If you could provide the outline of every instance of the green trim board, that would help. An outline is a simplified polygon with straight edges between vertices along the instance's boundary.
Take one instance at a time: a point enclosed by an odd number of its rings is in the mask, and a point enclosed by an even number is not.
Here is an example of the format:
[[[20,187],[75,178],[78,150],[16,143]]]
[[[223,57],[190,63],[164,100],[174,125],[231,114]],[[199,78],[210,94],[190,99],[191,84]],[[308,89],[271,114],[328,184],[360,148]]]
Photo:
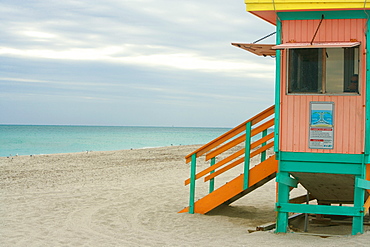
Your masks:
[[[279,171],[294,172],[304,172],[317,173],[338,174],[363,175],[364,159],[364,154],[350,154],[328,153],[319,153],[297,152],[282,152],[281,150],[280,155]]]
[[[368,11],[367,9],[366,14],[364,10],[356,10],[348,11],[350,10],[336,11],[323,11],[318,10],[314,11],[296,11],[282,12],[278,12],[277,14],[281,20],[318,20],[322,18],[322,15],[324,15],[324,19],[368,19],[367,13],[370,17],[370,11]]]
[[[278,212],[276,220],[277,221],[276,226],[276,232],[279,233],[284,233],[287,231],[288,223],[288,212],[284,212],[276,210]],[[278,203],[289,203],[289,199],[290,187],[287,185],[283,183],[277,183],[278,191],[277,198],[278,196]],[[287,172],[280,172],[276,175],[281,179],[285,178],[285,179],[290,177],[290,174]]]
[[[370,190],[370,181],[360,178],[356,178],[356,181],[355,186],[359,188],[364,189]]]
[[[365,163],[370,163],[370,56],[369,51],[367,46],[366,53],[366,110],[365,131]],[[369,24],[369,20],[367,22],[366,39],[366,43],[370,45],[370,30],[368,26]]]
[[[318,162],[339,163],[361,164],[363,163],[364,155],[362,154],[353,154],[331,153],[320,153],[298,152],[289,152],[281,151],[280,154],[280,160],[289,161],[297,161],[314,162]]]
[[[274,133],[274,150],[276,154],[276,159],[279,160],[279,147],[280,121],[280,111],[281,89],[281,50],[277,50],[276,53],[276,67],[275,88],[275,112]],[[276,45],[277,45],[281,44],[282,28],[281,22],[278,18],[277,20],[276,31]]]
[[[350,163],[343,163],[323,162],[291,161],[283,161],[281,160],[279,164],[279,171],[292,172],[318,173],[335,174],[361,175],[363,174],[362,164]]]
[[[364,207],[359,207],[339,206],[317,205],[308,204],[304,204],[282,203],[276,203],[276,211],[280,213],[280,212],[284,212],[286,213],[290,212],[299,213],[305,213],[333,215],[359,216],[363,216],[364,211]]]
[[[276,177],[276,182],[281,183],[288,186],[292,187],[297,188],[298,182],[299,181],[295,179],[288,176],[289,177],[285,176],[281,176],[279,172]]]

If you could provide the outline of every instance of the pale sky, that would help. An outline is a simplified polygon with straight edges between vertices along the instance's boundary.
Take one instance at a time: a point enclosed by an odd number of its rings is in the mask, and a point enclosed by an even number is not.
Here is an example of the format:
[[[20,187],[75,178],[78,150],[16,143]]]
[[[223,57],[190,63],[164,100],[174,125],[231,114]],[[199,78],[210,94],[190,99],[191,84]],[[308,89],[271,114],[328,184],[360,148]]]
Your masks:
[[[31,124],[156,126],[234,127],[274,103],[275,58],[259,57],[231,45],[232,42],[250,43],[275,31],[275,27],[247,12],[243,0],[190,0],[184,1],[162,0],[99,0],[89,1],[67,0],[0,0],[0,124]],[[275,43],[274,35],[260,43]]]

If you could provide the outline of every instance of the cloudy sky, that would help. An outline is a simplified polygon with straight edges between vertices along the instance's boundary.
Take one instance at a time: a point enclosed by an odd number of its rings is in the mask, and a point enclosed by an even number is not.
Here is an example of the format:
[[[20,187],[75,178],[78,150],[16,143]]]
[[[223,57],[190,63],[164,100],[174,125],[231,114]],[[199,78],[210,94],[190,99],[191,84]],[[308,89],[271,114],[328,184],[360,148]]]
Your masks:
[[[274,59],[269,57],[258,57],[231,45],[231,42],[252,42],[274,31],[275,27],[245,11],[244,0],[188,0],[184,1],[162,0],[94,0],[90,1],[74,0],[0,0],[0,124],[56,124],[81,125],[163,126],[233,127],[274,103]],[[261,43],[274,43],[274,36]]]

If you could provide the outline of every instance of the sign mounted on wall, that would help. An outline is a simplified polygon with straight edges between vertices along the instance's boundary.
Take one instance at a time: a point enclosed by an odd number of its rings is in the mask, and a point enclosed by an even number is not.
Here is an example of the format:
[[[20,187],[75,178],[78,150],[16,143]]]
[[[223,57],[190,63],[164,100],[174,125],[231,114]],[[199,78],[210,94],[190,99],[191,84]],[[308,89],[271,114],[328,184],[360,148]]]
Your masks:
[[[310,114],[309,137],[309,148],[314,149],[333,149],[334,143],[334,102],[310,102]]]

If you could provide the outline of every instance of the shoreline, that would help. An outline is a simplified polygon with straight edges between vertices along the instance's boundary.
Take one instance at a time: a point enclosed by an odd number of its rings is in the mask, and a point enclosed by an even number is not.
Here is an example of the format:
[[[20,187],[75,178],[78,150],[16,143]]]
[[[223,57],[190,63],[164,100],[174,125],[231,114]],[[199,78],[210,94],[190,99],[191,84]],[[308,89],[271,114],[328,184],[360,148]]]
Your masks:
[[[135,148],[126,149],[110,150],[90,150],[74,152],[58,153],[54,153],[34,154],[23,154],[19,155],[19,154],[12,155],[12,154],[5,156],[0,156],[0,159],[3,158],[22,157],[27,156],[34,156],[55,155],[60,155],[79,154],[89,153],[98,152],[118,152],[122,151],[139,150],[151,149],[162,148],[172,147],[191,146],[201,146],[205,144],[192,144],[180,145],[182,144],[178,145],[160,146],[147,147]]]
[[[0,157],[0,190],[1,206],[0,221],[4,223],[0,231],[0,241],[5,246],[161,246],[248,246],[250,242],[263,246],[330,246],[355,245],[366,246],[370,241],[370,232],[357,236],[344,236],[324,238],[291,233],[285,234],[275,234],[271,232],[260,232],[248,233],[248,230],[275,220],[275,182],[271,181],[227,207],[207,215],[176,213],[188,205],[189,188],[183,184],[190,174],[189,166],[183,157],[201,145],[183,145],[155,148],[112,151],[96,151],[89,153],[49,154],[32,157],[28,156],[19,156],[11,160],[5,157]],[[196,188],[199,195],[208,190],[208,186],[204,183],[205,187]],[[199,167],[209,166],[208,162],[199,161]],[[324,230],[336,230],[341,226],[335,226]],[[198,185],[204,185],[199,179]]]

